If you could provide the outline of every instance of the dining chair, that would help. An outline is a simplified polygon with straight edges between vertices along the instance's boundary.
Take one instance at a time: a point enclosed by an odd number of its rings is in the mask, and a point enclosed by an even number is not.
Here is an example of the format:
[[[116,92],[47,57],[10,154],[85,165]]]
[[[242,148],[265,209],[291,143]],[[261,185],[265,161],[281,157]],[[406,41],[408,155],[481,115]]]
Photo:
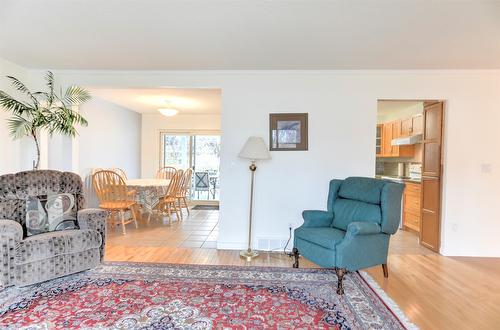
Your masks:
[[[128,180],[127,174],[126,173],[123,169],[119,168],[113,168],[109,170],[113,171],[119,175],[124,181]]]
[[[178,220],[181,220],[181,217],[178,211],[177,202],[177,197],[181,188],[183,174],[183,170],[177,170],[176,172],[170,180],[170,181],[166,196],[163,197],[157,207],[162,213],[167,213],[169,220],[169,224],[171,224],[171,216],[172,210],[175,212]]]
[[[156,174],[156,178],[159,179],[172,179],[175,174],[176,174],[177,170],[176,168],[170,166],[166,166],[158,170]]]
[[[191,168],[188,168],[184,173],[180,190],[179,191],[179,195],[178,193],[177,198],[178,206],[180,211],[181,219],[183,219],[183,217],[182,208],[185,207],[188,214],[189,215],[190,213],[189,208],[187,202],[187,198],[189,198],[190,194],[191,185],[192,179],[192,174],[193,172]]]
[[[128,191],[124,181],[116,172],[107,170],[102,170],[94,173],[92,179],[93,185],[99,200],[99,207],[105,210],[109,211],[113,225],[116,224],[115,220],[115,216],[119,214],[122,227],[122,233],[126,235],[126,230],[125,225],[131,222],[135,222],[135,227],[138,228],[138,226],[135,209],[136,205],[135,196],[128,194]],[[128,209],[133,216],[129,219],[125,220],[125,213]]]

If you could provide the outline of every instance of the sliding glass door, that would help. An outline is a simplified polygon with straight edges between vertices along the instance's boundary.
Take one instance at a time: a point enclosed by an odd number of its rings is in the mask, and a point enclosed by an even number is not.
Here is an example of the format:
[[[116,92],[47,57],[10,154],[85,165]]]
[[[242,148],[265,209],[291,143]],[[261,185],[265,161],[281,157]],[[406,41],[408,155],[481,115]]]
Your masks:
[[[220,189],[219,184],[220,146],[220,134],[214,133],[176,133],[162,132],[160,135],[161,144],[160,153],[160,167],[171,166],[182,169],[192,168],[193,172],[191,191],[191,199],[195,200],[218,201]]]

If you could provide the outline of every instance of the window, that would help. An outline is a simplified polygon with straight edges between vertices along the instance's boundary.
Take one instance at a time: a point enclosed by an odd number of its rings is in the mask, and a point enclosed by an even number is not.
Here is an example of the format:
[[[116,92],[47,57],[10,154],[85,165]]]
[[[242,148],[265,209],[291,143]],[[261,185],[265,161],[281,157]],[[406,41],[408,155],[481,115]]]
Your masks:
[[[160,168],[166,166],[172,166],[181,169],[193,168],[193,174],[191,190],[191,198],[195,200],[219,200],[219,176],[220,154],[220,134],[216,133],[180,133],[160,132],[161,145],[160,152]]]

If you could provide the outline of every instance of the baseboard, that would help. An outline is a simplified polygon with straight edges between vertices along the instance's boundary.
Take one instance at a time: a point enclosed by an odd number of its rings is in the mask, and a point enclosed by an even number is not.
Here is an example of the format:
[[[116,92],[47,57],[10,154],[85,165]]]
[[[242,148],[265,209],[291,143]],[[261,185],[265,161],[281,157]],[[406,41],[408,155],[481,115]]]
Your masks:
[[[224,250],[242,250],[247,248],[247,246],[245,243],[237,242],[222,242],[218,241],[217,244],[217,249]]]

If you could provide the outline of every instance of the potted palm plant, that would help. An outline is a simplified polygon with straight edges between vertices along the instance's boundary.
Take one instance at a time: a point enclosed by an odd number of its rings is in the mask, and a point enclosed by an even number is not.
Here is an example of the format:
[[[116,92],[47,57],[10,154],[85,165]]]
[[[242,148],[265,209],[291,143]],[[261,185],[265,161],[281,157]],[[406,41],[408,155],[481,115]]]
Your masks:
[[[27,136],[32,137],[36,145],[37,157],[34,169],[39,169],[40,157],[39,132],[46,130],[50,136],[57,133],[73,137],[78,133],[74,125],[88,126],[85,118],[73,108],[86,102],[91,98],[89,92],[83,88],[78,86],[70,86],[63,93],[62,88],[58,94],[55,90],[54,77],[52,72],[48,71],[45,76],[47,91],[31,92],[26,85],[16,78],[11,76],[7,76],[15,90],[23,94],[23,98],[19,101],[0,89],[0,106],[13,114],[8,120],[8,127],[10,135],[15,139]]]

